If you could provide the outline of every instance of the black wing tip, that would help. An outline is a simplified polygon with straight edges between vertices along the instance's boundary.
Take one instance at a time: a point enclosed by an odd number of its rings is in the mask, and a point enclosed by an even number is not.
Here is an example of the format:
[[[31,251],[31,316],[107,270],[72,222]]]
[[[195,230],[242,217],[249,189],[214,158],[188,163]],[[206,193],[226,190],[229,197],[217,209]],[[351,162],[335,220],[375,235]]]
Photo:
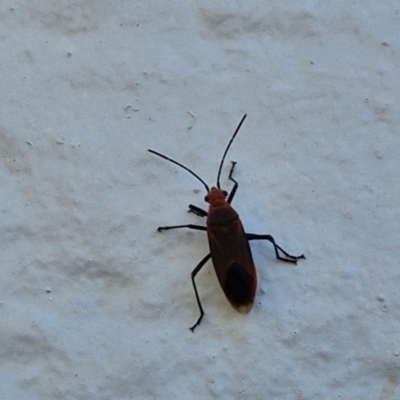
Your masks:
[[[254,301],[256,287],[257,281],[256,276],[252,276],[247,272],[243,266],[237,263],[233,263],[228,267],[226,278],[224,284],[224,291],[228,299],[234,308],[241,313],[248,313],[252,308]]]

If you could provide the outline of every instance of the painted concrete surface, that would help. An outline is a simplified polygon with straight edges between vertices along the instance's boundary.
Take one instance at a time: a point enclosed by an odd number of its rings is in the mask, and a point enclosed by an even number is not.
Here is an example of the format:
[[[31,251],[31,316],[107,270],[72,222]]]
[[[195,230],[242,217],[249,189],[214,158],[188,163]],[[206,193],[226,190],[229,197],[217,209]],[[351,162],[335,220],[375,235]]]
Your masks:
[[[397,2],[267,2],[168,2],[50,1],[4,1],[0,11],[0,154],[1,210],[0,293],[0,399],[63,399],[366,399],[393,400],[400,398],[399,183],[400,12]],[[189,203],[205,208],[203,186],[186,172],[146,152],[149,147],[179,160],[214,186],[222,152],[244,112],[249,114],[228,156],[220,184],[229,191],[229,161],[238,161],[235,177],[240,185],[233,203],[248,232],[273,234],[278,244],[291,253],[308,257],[294,266],[277,261],[270,243],[251,242],[260,284],[252,313],[239,315],[225,299],[209,262],[196,278],[206,317],[193,334],[189,329],[199,315],[189,275],[209,249],[204,232],[184,230],[157,233],[158,225],[206,223],[186,210]]]

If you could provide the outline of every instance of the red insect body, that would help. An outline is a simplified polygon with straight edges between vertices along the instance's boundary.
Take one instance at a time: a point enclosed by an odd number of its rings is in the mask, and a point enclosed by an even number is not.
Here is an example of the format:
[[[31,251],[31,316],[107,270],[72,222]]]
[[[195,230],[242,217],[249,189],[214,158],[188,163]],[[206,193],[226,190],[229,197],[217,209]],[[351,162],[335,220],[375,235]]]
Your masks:
[[[219,282],[227,298],[233,307],[238,311],[242,313],[248,313],[251,309],[253,305],[257,284],[257,275],[250,248],[241,222],[237,213],[226,200],[227,193],[213,186],[207,196],[210,205],[207,220],[207,232],[211,256]]]

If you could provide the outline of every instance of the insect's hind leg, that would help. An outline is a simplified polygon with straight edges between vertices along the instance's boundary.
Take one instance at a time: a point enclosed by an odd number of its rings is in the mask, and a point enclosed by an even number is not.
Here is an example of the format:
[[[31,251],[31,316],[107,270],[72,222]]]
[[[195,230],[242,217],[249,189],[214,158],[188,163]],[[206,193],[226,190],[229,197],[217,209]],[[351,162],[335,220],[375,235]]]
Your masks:
[[[300,256],[293,256],[288,253],[278,245],[275,243],[275,239],[270,235],[264,235],[254,234],[248,233],[250,234],[246,234],[247,241],[248,240],[267,240],[271,242],[274,247],[276,258],[282,261],[289,262],[296,264],[297,264],[297,260],[301,259],[305,259],[305,257],[302,253]],[[281,257],[278,251],[278,250],[282,252],[287,258]]]
[[[234,182],[234,186],[231,191],[228,197],[227,202],[230,204],[232,201],[235,195],[238,188],[238,183],[232,176],[235,166],[237,162],[233,161],[232,162],[232,166],[229,174],[228,179]]]
[[[210,258],[212,254],[209,254],[205,257],[204,257],[191,273],[191,277],[194,289],[197,302],[200,311],[200,315],[198,319],[195,324],[189,329],[193,332],[194,332],[194,330],[200,323],[204,315],[204,312],[201,303],[199,295],[197,289],[195,281],[195,277],[197,274],[205,264]]]

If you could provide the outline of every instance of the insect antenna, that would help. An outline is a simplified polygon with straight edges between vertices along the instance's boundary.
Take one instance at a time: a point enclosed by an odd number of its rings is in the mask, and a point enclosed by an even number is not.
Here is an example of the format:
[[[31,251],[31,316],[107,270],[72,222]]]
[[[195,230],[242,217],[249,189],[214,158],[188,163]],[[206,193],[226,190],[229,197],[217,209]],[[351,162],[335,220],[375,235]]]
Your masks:
[[[203,179],[201,179],[198,175],[188,168],[182,164],[162,154],[152,150],[148,149],[149,152],[158,156],[177,165],[185,170],[191,174],[196,178],[203,184],[206,189],[207,193],[211,190],[209,188],[208,186]]]
[[[220,177],[224,161],[226,156],[233,141],[240,129],[244,121],[247,116],[247,114],[245,114],[242,118],[234,133],[227,146],[223,155],[220,165],[217,178],[217,186],[219,190],[220,188]]]

